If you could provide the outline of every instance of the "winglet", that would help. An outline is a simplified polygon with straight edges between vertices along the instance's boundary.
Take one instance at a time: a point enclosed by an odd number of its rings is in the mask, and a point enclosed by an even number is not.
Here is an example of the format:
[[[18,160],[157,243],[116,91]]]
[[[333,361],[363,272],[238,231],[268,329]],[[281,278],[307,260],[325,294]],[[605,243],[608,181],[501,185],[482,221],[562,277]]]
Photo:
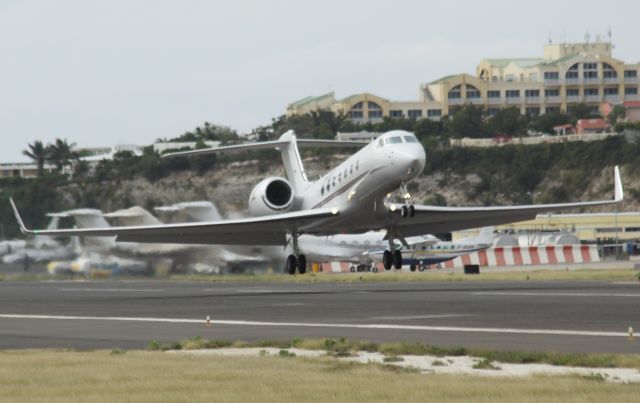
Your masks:
[[[614,188],[615,196],[614,200],[615,202],[619,202],[623,201],[624,197],[624,195],[622,183],[620,175],[619,166],[615,166],[614,171]]]
[[[23,221],[20,215],[13,199],[14,198],[10,198],[10,203],[12,207],[15,217],[19,225],[21,232],[24,234],[32,233],[32,231],[28,230],[25,226]]]

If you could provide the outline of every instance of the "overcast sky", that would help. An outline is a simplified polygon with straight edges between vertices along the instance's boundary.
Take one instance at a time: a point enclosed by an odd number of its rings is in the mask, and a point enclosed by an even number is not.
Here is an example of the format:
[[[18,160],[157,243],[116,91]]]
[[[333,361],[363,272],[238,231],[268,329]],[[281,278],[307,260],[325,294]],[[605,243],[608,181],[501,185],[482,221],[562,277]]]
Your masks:
[[[118,143],[148,144],[160,137],[174,137],[207,121],[247,132],[283,113],[287,104],[301,98],[334,90],[338,98],[365,91],[396,100],[416,100],[419,84],[453,73],[474,72],[476,64],[484,57],[540,57],[549,36],[555,40],[582,41],[588,29],[592,38],[612,27],[616,58],[631,62],[640,62],[640,3],[629,1],[533,1],[525,3],[510,1],[317,1],[297,0],[265,1],[210,1],[58,0],[54,1],[0,0],[0,162],[24,160],[20,153],[32,140],[50,141],[59,136],[82,146],[112,145]]]

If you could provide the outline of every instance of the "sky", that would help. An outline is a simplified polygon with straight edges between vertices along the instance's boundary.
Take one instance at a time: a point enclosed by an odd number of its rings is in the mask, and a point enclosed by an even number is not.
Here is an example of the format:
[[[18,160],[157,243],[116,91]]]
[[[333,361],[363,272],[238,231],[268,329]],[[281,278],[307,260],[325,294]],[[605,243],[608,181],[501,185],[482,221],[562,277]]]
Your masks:
[[[571,2],[542,0],[527,2],[488,0],[481,1],[341,1],[327,0],[227,1],[49,0],[0,0],[0,162],[23,161],[22,151],[34,140],[49,142],[61,137],[82,147],[121,144],[151,144],[155,139],[175,137],[206,122],[229,126],[244,134],[284,113],[287,104],[307,96],[334,91],[339,98],[366,91],[393,100],[417,100],[419,85],[452,73],[473,73],[480,59],[494,57],[540,57],[547,40],[581,42],[588,31],[594,41],[596,33],[613,32],[614,57],[627,62],[640,62],[640,23],[640,3],[620,0]]]

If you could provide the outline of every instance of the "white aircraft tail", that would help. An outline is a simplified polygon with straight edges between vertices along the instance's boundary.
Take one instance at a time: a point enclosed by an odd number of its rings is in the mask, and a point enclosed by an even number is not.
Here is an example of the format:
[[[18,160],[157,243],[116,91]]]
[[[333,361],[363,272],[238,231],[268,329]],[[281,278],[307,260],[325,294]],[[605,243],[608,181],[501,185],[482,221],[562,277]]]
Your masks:
[[[495,237],[494,232],[495,227],[491,226],[481,228],[478,236],[470,238],[464,240],[465,243],[482,244],[492,244]]]
[[[292,184],[294,191],[298,192],[302,191],[308,182],[297,145],[296,136],[293,130],[289,130],[278,139],[282,142],[286,141],[287,143],[279,145],[278,148],[281,152],[283,162],[287,178]]]
[[[196,201],[194,202],[184,202],[166,206],[154,207],[155,211],[164,213],[172,216],[178,213],[182,213],[185,214],[187,219],[197,222],[204,222],[219,221],[223,219],[223,218],[218,209],[214,204],[208,201]]]
[[[113,218],[117,220],[118,225],[125,226],[161,225],[162,223],[156,217],[140,206],[134,206],[127,209],[124,209],[109,213],[103,214],[103,217],[109,218]]]
[[[76,223],[76,227],[81,229],[86,228],[107,228],[111,226],[102,215],[102,211],[95,209],[77,209],[75,210],[70,210],[63,213],[73,217]],[[115,247],[115,238],[109,237],[82,237],[83,248],[85,246],[102,249],[109,249]]]

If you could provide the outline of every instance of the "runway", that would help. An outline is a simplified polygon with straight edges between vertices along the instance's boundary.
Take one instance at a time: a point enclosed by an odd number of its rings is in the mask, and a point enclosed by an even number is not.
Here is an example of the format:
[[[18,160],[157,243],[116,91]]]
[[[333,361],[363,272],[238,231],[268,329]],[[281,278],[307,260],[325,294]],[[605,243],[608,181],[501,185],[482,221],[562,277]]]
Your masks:
[[[434,282],[323,284],[174,282],[157,280],[141,281],[49,282],[0,282],[0,348],[36,348],[47,347],[84,349],[107,348],[144,348],[152,340],[169,342],[198,336],[209,339],[245,340],[340,337],[378,342],[415,341],[438,346],[460,346],[492,349],[534,351],[640,353],[640,341],[628,341],[628,327],[640,330],[640,283],[572,282],[482,282],[456,283]],[[207,315],[212,326],[204,326]]]

